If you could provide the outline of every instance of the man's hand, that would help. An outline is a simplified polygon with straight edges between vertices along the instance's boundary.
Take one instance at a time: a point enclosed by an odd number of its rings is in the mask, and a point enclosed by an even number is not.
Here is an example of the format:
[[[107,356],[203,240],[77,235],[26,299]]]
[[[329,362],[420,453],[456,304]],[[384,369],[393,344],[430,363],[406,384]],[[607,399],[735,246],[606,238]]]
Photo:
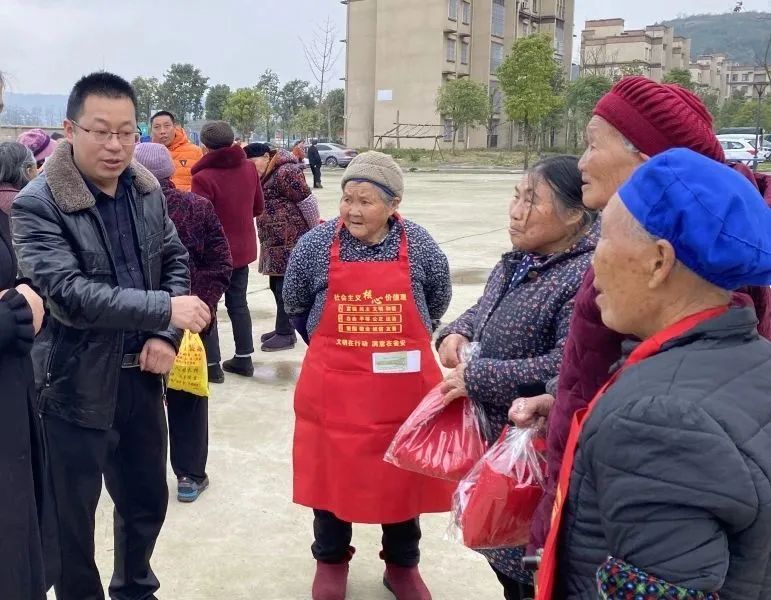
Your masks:
[[[180,329],[187,329],[194,333],[199,333],[205,329],[211,320],[211,312],[208,306],[196,296],[171,297],[171,306],[172,310],[171,321],[171,325]]]
[[[24,296],[32,312],[33,318],[33,323],[35,334],[37,334],[41,329],[45,313],[43,299],[31,288],[25,284],[21,284],[15,288],[18,293]]]
[[[145,343],[139,358],[140,369],[145,372],[162,375],[166,375],[171,371],[177,354],[173,346],[168,342],[159,338],[150,338]]]
[[[443,404],[447,406],[456,400],[467,395],[465,380],[465,374],[466,364],[462,363],[451,372],[445,379],[441,392],[445,394],[443,400]]]
[[[455,369],[461,362],[461,352],[464,347],[469,344],[469,340],[465,336],[458,334],[449,334],[442,342],[438,351],[441,364],[446,368]]]
[[[554,396],[547,394],[540,395],[528,398],[517,398],[513,403],[508,414],[510,421],[520,428],[528,428],[535,427],[545,431],[546,420],[555,401]]]

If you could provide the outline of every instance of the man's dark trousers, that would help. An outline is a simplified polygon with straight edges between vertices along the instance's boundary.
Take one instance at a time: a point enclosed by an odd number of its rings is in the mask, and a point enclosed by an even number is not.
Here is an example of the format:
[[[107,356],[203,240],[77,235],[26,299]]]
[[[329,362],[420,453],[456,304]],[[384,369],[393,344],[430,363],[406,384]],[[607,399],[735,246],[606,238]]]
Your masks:
[[[114,572],[109,588],[109,596],[116,600],[139,600],[154,599],[159,583],[150,566],[150,560],[165,518],[168,501],[166,474],[167,437],[161,377],[134,368],[121,370],[115,418],[111,430],[88,429],[43,413],[43,425],[47,454],[48,479],[52,489],[55,514],[58,526],[58,546],[52,560],[61,562],[61,571],[55,586],[57,600],[103,600],[104,593],[94,558],[95,515],[102,486],[102,475],[114,505]]]
[[[313,176],[313,181],[314,179],[313,186],[315,188],[322,188],[321,175],[321,164],[311,164],[310,166]]]

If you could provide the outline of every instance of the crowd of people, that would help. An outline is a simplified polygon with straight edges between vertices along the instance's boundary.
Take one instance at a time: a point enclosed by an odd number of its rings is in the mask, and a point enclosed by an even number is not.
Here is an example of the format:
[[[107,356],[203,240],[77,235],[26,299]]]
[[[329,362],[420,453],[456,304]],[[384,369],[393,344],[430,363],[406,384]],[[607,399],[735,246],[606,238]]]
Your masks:
[[[489,424],[489,444],[509,425],[546,437],[547,482],[526,546],[482,551],[508,600],[679,599],[766,600],[771,594],[771,275],[771,178],[726,162],[708,112],[698,97],[682,88],[636,76],[623,79],[601,99],[587,128],[584,155],[546,157],[525,173],[508,208],[511,250],[494,266],[479,301],[440,331],[434,331],[450,305],[452,286],[449,261],[427,230],[399,214],[407,190],[401,167],[387,154],[366,151],[351,162],[343,175],[339,215],[325,222],[303,171],[304,146],[285,151],[258,142],[242,146],[224,120],[205,123],[199,147],[191,143],[171,112],[159,111],[151,120],[152,141],[139,143],[134,90],[122,77],[100,71],[78,80],[70,94],[62,138],[35,129],[0,145],[0,372],[6,385],[0,404],[0,587],[4,599],[40,600],[52,586],[58,600],[99,600],[105,597],[94,557],[95,514],[103,479],[114,504],[115,565],[108,592],[116,600],[153,599],[160,585],[150,563],[167,511],[166,458],[168,442],[179,502],[194,502],[208,487],[208,398],[165,386],[185,331],[201,334],[210,384],[224,383],[225,375],[253,376],[253,332],[246,291],[252,262],[268,280],[276,305],[275,327],[259,339],[264,353],[294,348],[300,337],[308,346],[294,396],[293,502],[308,508],[315,571],[312,600],[345,600],[353,549],[353,523],[382,525],[383,584],[400,600],[431,600],[419,570],[422,514],[448,512],[456,484],[398,468],[382,459],[397,431],[428,392],[441,383],[445,405],[467,398]],[[223,297],[235,340],[234,358],[221,361],[216,309]],[[321,187],[318,149],[307,149],[315,188]]]

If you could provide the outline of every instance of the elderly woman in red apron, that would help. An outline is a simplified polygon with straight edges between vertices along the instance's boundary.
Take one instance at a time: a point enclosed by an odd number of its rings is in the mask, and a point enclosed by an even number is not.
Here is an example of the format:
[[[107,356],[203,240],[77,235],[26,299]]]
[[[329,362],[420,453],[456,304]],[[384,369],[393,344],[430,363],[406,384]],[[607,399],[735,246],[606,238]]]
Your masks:
[[[381,524],[384,533],[381,557],[386,563],[384,584],[400,600],[430,600],[430,594],[418,571],[420,530],[418,515],[448,511],[453,485],[398,469],[383,461],[383,456],[398,429],[427,392],[443,379],[431,349],[431,323],[445,313],[452,294],[447,259],[424,228],[401,218],[397,212],[403,193],[403,172],[389,155],[369,151],[353,160],[343,176],[340,216],[305,234],[294,250],[287,271],[283,294],[288,315],[309,346],[295,394],[294,502],[314,509],[314,543],[311,550],[318,564],[312,590],[312,600],[344,600],[350,559],[353,555],[351,523]]]

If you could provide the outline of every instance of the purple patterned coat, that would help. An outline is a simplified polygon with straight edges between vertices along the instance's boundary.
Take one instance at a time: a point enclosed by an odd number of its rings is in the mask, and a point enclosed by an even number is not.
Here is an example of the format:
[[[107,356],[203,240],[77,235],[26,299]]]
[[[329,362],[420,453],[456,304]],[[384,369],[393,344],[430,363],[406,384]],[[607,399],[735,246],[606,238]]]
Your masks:
[[[213,314],[216,315],[217,305],[229,284],[233,267],[230,249],[223,228],[211,202],[207,199],[191,192],[185,192],[175,187],[171,180],[167,179],[160,182],[167,201],[169,215],[177,230],[180,240],[189,253],[189,262],[191,278],[191,293],[197,296],[208,305]]]
[[[574,297],[589,266],[599,235],[599,223],[595,223],[583,238],[565,252],[543,257],[516,252],[507,252],[492,271],[483,294],[479,301],[440,333],[437,346],[450,334],[459,334],[482,345],[479,357],[471,360],[466,367],[465,382],[469,397],[481,407],[490,424],[491,441],[497,439],[508,421],[508,411],[516,397],[544,393],[546,383],[558,374],[574,304]],[[532,584],[532,574],[521,568],[522,547],[481,552],[495,569],[513,579],[528,584]]]
[[[259,270],[261,274],[280,276],[285,274],[291,252],[301,237],[319,223],[318,204],[307,184],[302,167],[297,158],[285,150],[278,150],[272,159],[262,180],[265,208],[263,213],[256,219],[260,244]]]

